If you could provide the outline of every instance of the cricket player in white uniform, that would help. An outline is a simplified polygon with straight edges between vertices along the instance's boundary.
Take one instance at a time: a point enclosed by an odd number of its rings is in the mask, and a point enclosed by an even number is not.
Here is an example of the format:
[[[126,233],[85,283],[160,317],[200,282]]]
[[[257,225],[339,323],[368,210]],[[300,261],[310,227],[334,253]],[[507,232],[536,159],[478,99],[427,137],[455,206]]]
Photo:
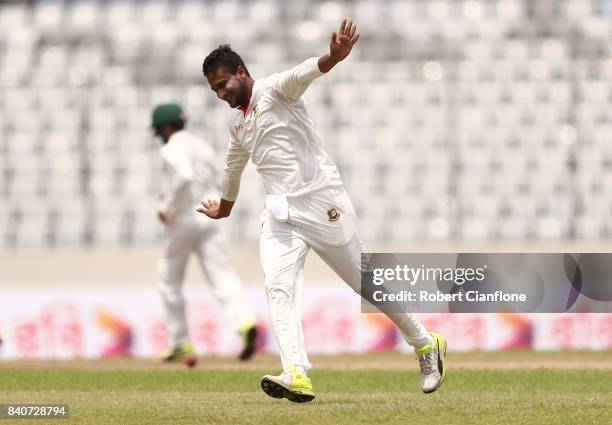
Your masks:
[[[188,366],[194,366],[197,360],[190,340],[185,311],[185,302],[182,286],[189,257],[195,252],[204,275],[217,299],[221,303],[227,319],[242,337],[244,346],[239,356],[240,360],[248,360],[254,353],[257,334],[255,314],[245,301],[243,286],[237,275],[232,271],[225,253],[225,244],[220,230],[194,211],[204,196],[216,196],[219,192],[217,173],[217,158],[211,146],[200,138],[183,129],[187,118],[178,104],[163,104],[155,108],[152,115],[152,126],[165,145],[159,150],[163,163],[163,178],[158,215],[165,228],[165,248],[160,264],[161,282],[159,288],[168,323],[170,349],[161,356],[164,361],[182,361]]]
[[[305,259],[311,247],[355,292],[360,293],[362,244],[358,236],[355,213],[335,164],[327,154],[308,114],[302,96],[313,80],[328,72],[338,63],[347,57],[359,36],[352,21],[343,20],[338,34],[332,33],[329,54],[308,59],[292,69],[254,81],[239,55],[226,44],[213,51],[204,61],[203,72],[216,96],[237,110],[233,116],[220,201],[209,199],[197,210],[215,219],[229,216],[238,194],[241,174],[249,159],[254,163],[263,180],[267,195],[261,221],[260,252],[272,325],[279,346],[284,372],[277,376],[266,375],[261,380],[262,389],[274,398],[286,398],[294,402],[307,402],[315,399],[312,384],[307,375],[311,366],[306,353],[299,309]],[[445,375],[444,362],[446,343],[442,336],[428,332],[412,314],[388,314],[392,321],[398,326],[407,342],[414,347],[421,367],[423,392],[432,392],[440,386]]]

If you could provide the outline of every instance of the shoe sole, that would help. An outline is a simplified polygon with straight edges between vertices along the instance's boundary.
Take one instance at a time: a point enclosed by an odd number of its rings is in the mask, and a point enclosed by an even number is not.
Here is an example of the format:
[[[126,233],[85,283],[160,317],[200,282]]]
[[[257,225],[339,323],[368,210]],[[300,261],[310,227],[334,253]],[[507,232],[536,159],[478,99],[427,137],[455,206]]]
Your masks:
[[[279,399],[285,398],[292,402],[297,403],[306,403],[311,401],[315,398],[314,394],[306,394],[299,392],[291,390],[267,378],[262,378],[261,385],[262,389],[268,396]]]
[[[256,344],[258,333],[256,327],[252,327],[248,332],[246,338],[247,343],[244,349],[239,356],[239,360],[244,361],[248,360],[254,355],[256,348]]]
[[[444,361],[442,361],[443,367],[443,371],[441,379],[437,386],[429,390],[423,390],[424,394],[429,394],[437,390],[442,384],[444,380],[446,372],[446,367],[444,363]],[[447,350],[447,345],[445,339],[443,354],[443,359],[445,359]]]

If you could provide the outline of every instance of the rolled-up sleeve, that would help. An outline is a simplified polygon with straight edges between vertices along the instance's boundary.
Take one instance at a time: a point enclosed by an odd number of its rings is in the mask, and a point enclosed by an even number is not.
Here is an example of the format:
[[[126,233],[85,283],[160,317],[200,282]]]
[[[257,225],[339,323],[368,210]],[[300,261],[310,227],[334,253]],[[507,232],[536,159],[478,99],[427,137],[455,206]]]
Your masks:
[[[277,74],[275,80],[274,85],[275,89],[291,100],[296,100],[300,98],[314,79],[323,75],[318,66],[319,57],[312,57],[291,69]]]
[[[236,201],[239,192],[241,176],[249,158],[249,153],[237,139],[231,129],[230,131],[230,141],[228,147],[224,169],[224,175],[222,183],[222,198],[229,201]]]

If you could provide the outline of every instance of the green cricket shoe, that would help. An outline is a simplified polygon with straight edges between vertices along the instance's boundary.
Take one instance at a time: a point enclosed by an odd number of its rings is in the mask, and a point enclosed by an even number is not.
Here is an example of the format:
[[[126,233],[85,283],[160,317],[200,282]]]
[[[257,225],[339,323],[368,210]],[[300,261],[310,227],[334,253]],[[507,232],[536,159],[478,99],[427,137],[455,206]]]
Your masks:
[[[441,335],[429,332],[434,341],[434,345],[427,345],[415,351],[421,370],[421,386],[424,393],[432,393],[442,385],[446,372],[445,361],[447,346],[445,338]]]
[[[197,362],[197,358],[191,342],[186,342],[176,347],[172,348],[165,351],[161,354],[160,359],[162,362],[167,363],[182,361],[186,366],[191,367],[195,366]]]
[[[297,371],[295,366],[290,365],[288,371],[276,376],[266,375],[261,378],[261,386],[264,392],[271,397],[280,399],[285,398],[294,403],[304,403],[312,401],[315,397],[311,380]]]
[[[242,361],[246,361],[250,359],[255,353],[258,334],[258,330],[256,324],[253,322],[249,322],[242,326],[240,331],[240,335],[243,342],[243,348],[241,352],[238,357]]]

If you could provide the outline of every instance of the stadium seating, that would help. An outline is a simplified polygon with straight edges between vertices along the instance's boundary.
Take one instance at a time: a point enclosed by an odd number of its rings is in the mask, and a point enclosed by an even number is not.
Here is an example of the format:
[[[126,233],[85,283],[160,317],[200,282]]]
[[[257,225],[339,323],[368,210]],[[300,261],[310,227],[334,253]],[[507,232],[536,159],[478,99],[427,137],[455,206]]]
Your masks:
[[[150,109],[158,102],[177,101],[184,105],[190,117],[190,128],[213,144],[223,162],[230,110],[213,96],[201,74],[202,59],[220,43],[231,42],[256,77],[279,71],[325,51],[329,35],[343,15],[355,17],[363,36],[349,61],[314,83],[305,96],[314,121],[340,168],[359,215],[363,238],[370,244],[470,241],[598,241],[609,237],[612,198],[604,188],[612,169],[612,0],[539,2],[516,0],[419,0],[299,1],[259,0],[252,2],[212,0],[73,1],[45,0],[0,3],[0,194],[4,207],[0,214],[0,248],[9,249],[95,245],[142,245],[159,243],[162,235],[154,212],[160,172],[158,145],[148,126]],[[258,239],[258,220],[264,197],[261,182],[250,168],[229,231],[235,242],[250,242]]]

